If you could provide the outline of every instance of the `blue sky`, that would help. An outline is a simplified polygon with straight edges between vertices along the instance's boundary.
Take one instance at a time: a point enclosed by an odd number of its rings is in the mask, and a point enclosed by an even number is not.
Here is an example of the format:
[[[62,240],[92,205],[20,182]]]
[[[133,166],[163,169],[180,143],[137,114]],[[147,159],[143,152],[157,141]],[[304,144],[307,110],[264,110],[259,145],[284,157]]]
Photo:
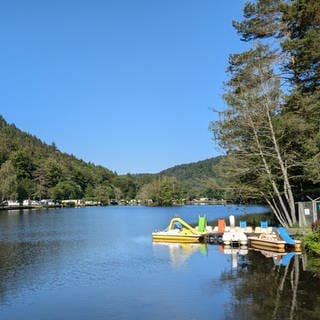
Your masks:
[[[0,2],[1,71],[0,76],[0,114],[10,123],[50,144],[54,142],[60,150],[87,161],[104,166],[120,174],[149,172],[155,173],[175,165],[199,161],[223,153],[212,141],[212,135],[208,128],[210,123],[216,116],[212,108],[223,110],[225,106],[222,98],[228,55],[242,50],[243,46],[231,24],[232,19],[241,19],[243,0],[58,0],[54,1],[11,0]]]

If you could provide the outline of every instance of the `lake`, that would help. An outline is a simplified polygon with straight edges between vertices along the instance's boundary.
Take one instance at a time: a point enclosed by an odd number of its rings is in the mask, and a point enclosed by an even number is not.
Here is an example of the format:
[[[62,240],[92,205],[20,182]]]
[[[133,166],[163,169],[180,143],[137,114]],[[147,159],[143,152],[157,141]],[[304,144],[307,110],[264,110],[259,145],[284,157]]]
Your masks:
[[[0,212],[0,319],[70,319],[187,319],[320,319],[320,280],[310,268],[310,260],[304,255],[274,256],[267,252],[223,248],[217,245],[193,244],[153,244],[151,240],[152,231],[166,228],[172,216],[179,216],[191,223],[196,223],[199,214],[206,214],[208,221],[234,214],[268,212],[267,208],[255,206],[214,206],[188,206],[169,208],[159,208],[115,206],[66,209],[7,211]]]

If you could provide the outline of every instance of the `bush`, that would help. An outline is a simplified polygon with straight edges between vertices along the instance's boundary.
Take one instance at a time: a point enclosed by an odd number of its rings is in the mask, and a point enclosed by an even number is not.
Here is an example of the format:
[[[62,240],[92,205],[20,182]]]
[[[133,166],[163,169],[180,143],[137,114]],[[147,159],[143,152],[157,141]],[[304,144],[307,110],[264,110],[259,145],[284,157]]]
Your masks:
[[[305,236],[303,240],[304,246],[307,251],[314,254],[320,255],[320,232],[313,232],[315,233],[311,233]]]

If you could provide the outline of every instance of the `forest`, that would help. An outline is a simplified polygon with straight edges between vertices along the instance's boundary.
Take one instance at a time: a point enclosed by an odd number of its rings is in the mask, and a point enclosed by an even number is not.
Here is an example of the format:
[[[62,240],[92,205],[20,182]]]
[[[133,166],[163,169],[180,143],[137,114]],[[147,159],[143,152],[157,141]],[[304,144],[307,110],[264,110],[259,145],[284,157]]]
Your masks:
[[[191,164],[178,166],[165,170],[157,174],[132,174],[120,175],[101,166],[85,162],[73,156],[59,151],[54,144],[48,145],[37,138],[16,128],[14,124],[8,124],[2,116],[0,122],[0,196],[1,202],[8,200],[16,200],[21,202],[26,199],[50,199],[57,201],[72,199],[81,199],[91,201],[97,201],[104,205],[116,202],[128,203],[132,200],[137,200],[152,205],[166,205],[181,204],[192,199],[204,197],[220,199],[223,197],[216,182],[213,169],[214,165],[219,162],[219,158],[210,159]]]

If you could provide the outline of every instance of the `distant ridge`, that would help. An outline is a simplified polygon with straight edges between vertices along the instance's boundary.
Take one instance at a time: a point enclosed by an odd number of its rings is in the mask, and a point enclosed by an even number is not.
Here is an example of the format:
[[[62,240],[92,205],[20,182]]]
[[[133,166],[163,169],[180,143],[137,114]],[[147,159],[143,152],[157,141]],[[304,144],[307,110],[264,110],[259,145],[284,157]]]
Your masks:
[[[83,161],[72,155],[59,151],[55,144],[48,145],[35,136],[20,130],[13,124],[9,124],[0,115],[0,181],[0,200],[16,199],[21,202],[25,199],[53,199],[59,201],[67,199],[82,199],[98,201],[104,204],[119,202],[125,203],[143,196],[148,199],[152,190],[157,196],[172,187],[176,188],[167,196],[166,204],[174,202],[172,197],[184,198],[207,197],[219,197],[219,183],[213,168],[217,165],[222,157],[216,157],[187,164],[182,164],[163,170],[156,174],[133,174],[119,175],[104,167]],[[164,184],[159,186],[160,179]],[[155,186],[160,189],[156,190]]]
[[[178,165],[161,171],[158,173],[161,175],[173,176],[179,179],[185,180],[188,179],[195,179],[212,177],[216,176],[213,170],[214,166],[218,164],[222,156],[215,157],[195,162]]]

